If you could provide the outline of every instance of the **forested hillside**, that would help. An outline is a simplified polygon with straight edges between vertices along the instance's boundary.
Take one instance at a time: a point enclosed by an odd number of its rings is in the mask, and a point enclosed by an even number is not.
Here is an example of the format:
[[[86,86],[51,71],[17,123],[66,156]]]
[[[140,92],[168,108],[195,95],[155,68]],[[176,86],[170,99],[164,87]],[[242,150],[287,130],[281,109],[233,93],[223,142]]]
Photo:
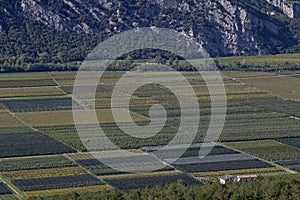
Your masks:
[[[214,57],[239,55],[258,55],[300,52],[300,21],[291,9],[287,11],[268,0],[263,1],[245,0],[241,1],[233,0],[215,0],[211,1],[197,0],[157,0],[153,1],[141,0],[136,1],[126,0],[101,1],[91,0],[86,1],[78,0],[13,0],[8,3],[4,0],[0,0],[0,72],[14,71],[75,70],[87,54],[100,42],[111,35],[138,27],[147,27],[152,26],[170,28],[183,32],[196,40]],[[148,52],[139,52],[138,57],[147,57]],[[272,16],[266,13],[272,11]]]

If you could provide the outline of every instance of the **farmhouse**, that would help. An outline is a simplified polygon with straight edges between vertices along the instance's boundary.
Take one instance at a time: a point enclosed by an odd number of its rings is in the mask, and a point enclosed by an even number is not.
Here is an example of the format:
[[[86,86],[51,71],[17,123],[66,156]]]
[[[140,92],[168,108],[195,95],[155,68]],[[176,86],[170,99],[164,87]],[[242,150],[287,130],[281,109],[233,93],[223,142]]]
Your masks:
[[[251,175],[241,175],[237,176],[237,181],[255,181],[257,179],[257,175],[253,174]]]
[[[220,184],[226,184],[228,182],[237,182],[237,177],[232,175],[223,175],[225,176],[221,176],[220,179]]]
[[[251,175],[240,175],[236,176],[232,175],[224,175],[219,178],[220,182],[220,184],[226,184],[228,182],[232,182],[249,181],[255,181],[257,179],[257,175],[253,174],[249,174]]]

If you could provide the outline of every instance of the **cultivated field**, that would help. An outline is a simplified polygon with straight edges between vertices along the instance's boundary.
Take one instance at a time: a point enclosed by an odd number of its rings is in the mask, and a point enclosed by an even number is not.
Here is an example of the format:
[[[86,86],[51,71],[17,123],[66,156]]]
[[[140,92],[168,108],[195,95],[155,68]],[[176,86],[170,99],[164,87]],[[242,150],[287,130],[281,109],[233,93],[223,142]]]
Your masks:
[[[227,94],[227,115],[223,130],[217,144],[205,158],[198,157],[201,144],[204,140],[211,117],[211,99],[203,78],[194,72],[182,72],[192,86],[199,102],[200,114],[199,128],[193,145],[177,160],[176,155],[182,150],[180,145],[156,153],[156,150],[170,142],[177,132],[184,112],[189,124],[197,115],[189,105],[185,105],[182,112],[177,97],[165,87],[155,84],[149,84],[140,88],[130,95],[130,106],[128,111],[117,107],[124,105],[125,97],[118,97],[116,106],[123,125],[130,126],[128,119],[124,119],[125,114],[129,114],[135,123],[141,126],[146,126],[150,123],[149,107],[159,103],[165,107],[168,118],[164,127],[154,136],[146,139],[129,136],[118,127],[111,111],[111,95],[115,84],[125,72],[106,72],[99,82],[95,99],[72,99],[73,84],[76,77],[76,72],[48,72],[50,73],[0,74],[0,179],[3,183],[0,187],[0,199],[36,197],[47,199],[55,199],[56,195],[68,195],[100,192],[104,190],[118,189],[124,191],[178,182],[183,182],[189,185],[199,185],[212,181],[218,181],[218,177],[225,174],[257,174],[261,176],[300,172],[300,105],[297,100],[300,95],[299,72],[247,72],[227,72],[222,75]],[[118,147],[140,154],[138,155],[125,154],[106,145],[95,147],[96,157],[87,152],[79,137],[74,122],[71,103],[75,103],[77,113],[86,115],[82,125],[89,134],[98,134],[98,123],[109,139]],[[171,84],[187,98],[193,96],[182,81],[175,78],[173,72],[152,73],[148,72],[143,75],[156,76]],[[98,119],[97,123],[91,119],[91,111],[83,112],[84,109],[90,109],[94,100]],[[122,172],[103,164],[105,163],[131,170],[140,170],[138,174]],[[124,82],[132,83],[135,79],[132,72]],[[187,132],[176,142],[180,144],[191,133]],[[260,62],[260,57],[246,59],[246,62]],[[162,119],[162,113],[156,110],[154,114],[157,119]],[[298,62],[298,58],[289,56],[289,62]],[[272,58],[274,62],[281,62],[284,58]],[[148,172],[157,167],[161,168],[154,172]],[[219,62],[230,62],[225,58]],[[8,186],[16,189],[11,191]]]
[[[6,88],[0,89],[0,96],[1,98],[10,97],[25,97],[46,96],[59,95],[63,95],[63,92],[60,90],[55,86],[51,86],[49,87],[42,87],[24,88]]]
[[[281,97],[293,100],[299,101],[300,99],[300,93],[299,89],[300,85],[300,79],[288,76],[281,76],[273,77],[269,76],[271,77],[259,77],[245,78],[239,79],[243,82],[249,85],[268,91]]]

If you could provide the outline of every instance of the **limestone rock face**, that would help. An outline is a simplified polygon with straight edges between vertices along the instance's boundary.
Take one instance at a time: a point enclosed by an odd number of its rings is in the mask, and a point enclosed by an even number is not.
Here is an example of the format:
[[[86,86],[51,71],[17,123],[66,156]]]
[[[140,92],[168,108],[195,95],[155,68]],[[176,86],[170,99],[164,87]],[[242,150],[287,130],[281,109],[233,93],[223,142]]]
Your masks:
[[[281,9],[285,15],[286,14],[288,17],[293,18],[300,19],[300,3],[295,2],[287,0],[267,0],[267,2]]]
[[[61,31],[70,31],[78,33],[95,34],[114,34],[123,31],[139,27],[147,27],[154,26],[174,29],[183,32],[197,40],[212,56],[247,55],[261,55],[270,53],[279,46],[284,46],[286,41],[291,38],[290,34],[283,23],[263,12],[249,9],[238,2],[227,0],[216,0],[212,1],[204,0],[155,0],[153,1],[143,0],[132,1],[124,0],[25,0],[20,0],[19,7],[9,14],[38,22],[48,27]],[[295,18],[300,17],[300,8],[298,4],[291,4],[284,0],[265,0],[269,4],[275,6],[281,9],[287,16]]]

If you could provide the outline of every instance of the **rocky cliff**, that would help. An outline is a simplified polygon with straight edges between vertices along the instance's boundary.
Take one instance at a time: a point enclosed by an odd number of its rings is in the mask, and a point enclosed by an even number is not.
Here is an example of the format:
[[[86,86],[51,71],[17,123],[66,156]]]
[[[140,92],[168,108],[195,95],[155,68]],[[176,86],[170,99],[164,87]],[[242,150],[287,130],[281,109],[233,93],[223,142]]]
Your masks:
[[[289,30],[289,19],[281,20],[273,16],[267,15],[266,11],[276,10],[276,14],[281,15],[285,13],[291,17],[297,17],[296,11],[299,7],[293,6],[291,11],[289,4],[282,0],[268,0],[260,1],[246,0],[242,1],[234,0],[157,0],[150,1],[146,0],[45,0],[14,0],[9,4],[3,0],[0,0],[0,4],[1,8],[0,13],[0,31],[5,32],[4,36],[11,38],[11,34],[13,34],[12,27],[19,27],[18,31],[28,35],[34,40],[34,37],[43,37],[44,33],[40,35],[28,33],[37,26],[44,31],[55,30],[73,37],[79,34],[92,35],[90,36],[100,35],[104,37],[138,27],[146,27],[153,26],[171,28],[184,33],[194,38],[213,56],[248,55],[258,55],[282,52],[286,49],[298,44],[294,37],[294,33]],[[73,49],[79,46],[87,50],[93,47],[85,41],[79,44],[73,45]],[[49,56],[54,55],[63,54],[65,51],[56,51],[49,49]],[[56,39],[58,34],[51,33],[52,40],[59,41],[68,40],[68,38]],[[72,55],[72,60],[83,57],[85,52],[77,56],[74,52]],[[46,37],[44,50],[48,48],[49,42]],[[25,42],[20,41],[21,45],[30,45]],[[22,21],[21,25],[17,23],[18,21]],[[42,51],[39,47],[37,51]]]
[[[281,0],[267,0],[267,2],[281,9],[285,15],[286,14],[288,17],[292,18],[295,18],[300,19],[300,3],[299,1]]]

